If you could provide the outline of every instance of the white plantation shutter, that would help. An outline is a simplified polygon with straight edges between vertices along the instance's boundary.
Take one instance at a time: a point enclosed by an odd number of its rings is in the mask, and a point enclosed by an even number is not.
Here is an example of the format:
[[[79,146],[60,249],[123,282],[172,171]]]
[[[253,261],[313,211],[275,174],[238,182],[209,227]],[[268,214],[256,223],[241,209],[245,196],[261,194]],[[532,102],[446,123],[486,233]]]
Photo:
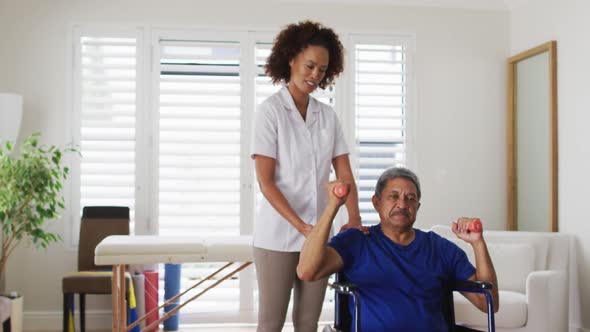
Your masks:
[[[164,235],[232,236],[239,235],[240,215],[240,80],[239,72],[240,43],[161,41],[159,109],[159,234]]]
[[[241,149],[240,68],[240,43],[224,41],[186,41],[160,40],[159,120],[158,211],[158,232],[162,235],[194,235],[199,237],[218,236],[235,236],[240,234],[240,184],[241,165],[240,154]],[[234,278],[224,282],[210,292],[183,308],[183,314],[217,311],[239,311],[239,280]],[[199,264],[183,264],[182,279],[182,290],[190,287],[196,281],[215,271],[220,264],[203,263]]]
[[[125,37],[96,37],[79,34],[75,55],[75,74],[74,89],[78,91],[75,107],[79,107],[80,130],[75,139],[79,145],[81,156],[79,170],[80,178],[79,207],[98,205],[113,206],[126,206],[130,208],[133,231],[135,208],[135,172],[136,126],[137,48],[137,38],[133,36]],[[77,243],[77,229],[72,232],[73,243]],[[78,222],[73,224],[79,226]]]
[[[255,64],[255,104],[256,102],[255,110],[257,110],[259,105],[272,95],[280,90],[281,86],[280,84],[276,85],[272,83],[271,78],[266,75],[264,69],[268,56],[270,55],[273,44],[269,42],[256,42],[254,46],[255,48],[254,52],[256,57],[254,58]],[[257,181],[254,189],[256,189],[256,203],[258,203],[262,197]]]
[[[263,68],[266,63],[266,60],[271,53],[272,43],[265,43],[259,42],[255,44],[255,63],[256,69],[255,76],[255,95],[256,105],[260,105],[263,101],[273,94],[278,91],[282,87],[279,85],[274,85],[269,77],[265,73]]]
[[[406,164],[406,130],[407,70],[406,47],[398,43],[365,43],[357,40],[354,44],[353,60],[354,68],[354,89],[355,133],[358,152],[357,169],[357,177],[359,192],[361,216],[365,224],[375,224],[379,222],[379,217],[372,205],[371,200],[377,179],[384,169],[394,166]]]

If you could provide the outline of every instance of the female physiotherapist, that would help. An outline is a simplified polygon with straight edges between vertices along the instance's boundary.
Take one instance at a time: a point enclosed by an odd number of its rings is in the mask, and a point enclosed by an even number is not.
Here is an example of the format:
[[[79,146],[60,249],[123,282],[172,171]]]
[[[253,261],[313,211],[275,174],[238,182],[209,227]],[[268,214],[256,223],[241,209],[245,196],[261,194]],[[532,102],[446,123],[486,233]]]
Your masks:
[[[257,274],[259,293],[258,332],[280,332],[283,326],[292,289],[294,289],[293,310],[293,323],[296,332],[316,332],[328,279],[305,283],[297,278],[296,271],[300,251],[305,238],[326,206],[328,198],[324,186],[329,180],[330,169],[332,165],[338,179],[350,185],[350,193],[346,203],[349,221],[343,228],[360,227],[361,223],[358,204],[358,195],[348,156],[349,152],[338,118],[331,107],[320,102],[310,95],[316,88],[329,86],[343,70],[343,47],[333,30],[314,22],[306,21],[289,25],[278,34],[264,70],[275,84],[284,83],[283,87],[259,106],[256,114],[251,154],[254,160],[257,178],[263,197],[258,207],[254,236],[254,258]]]

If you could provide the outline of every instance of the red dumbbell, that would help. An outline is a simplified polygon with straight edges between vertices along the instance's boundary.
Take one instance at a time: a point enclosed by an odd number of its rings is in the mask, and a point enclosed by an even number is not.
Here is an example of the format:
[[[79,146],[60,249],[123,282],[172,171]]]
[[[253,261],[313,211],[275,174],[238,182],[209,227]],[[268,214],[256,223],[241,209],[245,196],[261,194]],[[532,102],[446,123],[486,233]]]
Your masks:
[[[333,192],[336,197],[341,198],[345,197],[346,196],[348,192],[348,188],[346,185],[342,184],[338,184],[333,187]]]
[[[469,228],[469,230],[470,232],[481,233],[483,229],[482,223],[481,223],[480,219],[475,219],[470,223]]]

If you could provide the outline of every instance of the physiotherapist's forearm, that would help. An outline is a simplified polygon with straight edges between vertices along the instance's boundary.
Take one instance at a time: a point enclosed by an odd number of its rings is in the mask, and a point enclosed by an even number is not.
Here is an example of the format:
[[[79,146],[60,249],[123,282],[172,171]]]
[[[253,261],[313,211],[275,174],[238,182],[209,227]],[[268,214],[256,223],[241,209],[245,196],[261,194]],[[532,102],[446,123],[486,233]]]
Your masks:
[[[348,219],[352,226],[361,226],[361,220],[359,208],[358,190],[353,178],[351,178],[350,182],[342,181],[346,183],[350,183],[350,192],[345,203],[346,208],[348,213]]]
[[[311,227],[306,224],[294,210],[276,184],[275,179],[276,160],[273,158],[257,155],[255,159],[255,166],[257,179],[262,193],[276,211],[301,233],[305,235]]]
[[[267,183],[260,185],[262,193],[264,196],[278,213],[300,232],[302,227],[305,223],[294,210],[289,203],[281,191],[275,183],[271,181]]]
[[[358,190],[355,182],[348,155],[341,155],[333,159],[333,166],[338,180],[349,185],[349,194],[345,203],[347,209],[349,226],[361,226],[361,219],[359,210],[358,195]]]

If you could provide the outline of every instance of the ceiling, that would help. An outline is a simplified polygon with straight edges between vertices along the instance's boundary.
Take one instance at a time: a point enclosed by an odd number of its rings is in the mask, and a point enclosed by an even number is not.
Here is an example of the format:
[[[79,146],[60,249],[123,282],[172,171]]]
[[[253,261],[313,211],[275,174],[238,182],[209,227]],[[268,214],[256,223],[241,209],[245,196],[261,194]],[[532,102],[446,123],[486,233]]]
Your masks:
[[[361,4],[370,5],[412,6],[421,7],[456,8],[490,10],[510,10],[516,3],[524,0],[277,0],[284,2],[312,3],[325,4],[354,4],[359,5]]]

